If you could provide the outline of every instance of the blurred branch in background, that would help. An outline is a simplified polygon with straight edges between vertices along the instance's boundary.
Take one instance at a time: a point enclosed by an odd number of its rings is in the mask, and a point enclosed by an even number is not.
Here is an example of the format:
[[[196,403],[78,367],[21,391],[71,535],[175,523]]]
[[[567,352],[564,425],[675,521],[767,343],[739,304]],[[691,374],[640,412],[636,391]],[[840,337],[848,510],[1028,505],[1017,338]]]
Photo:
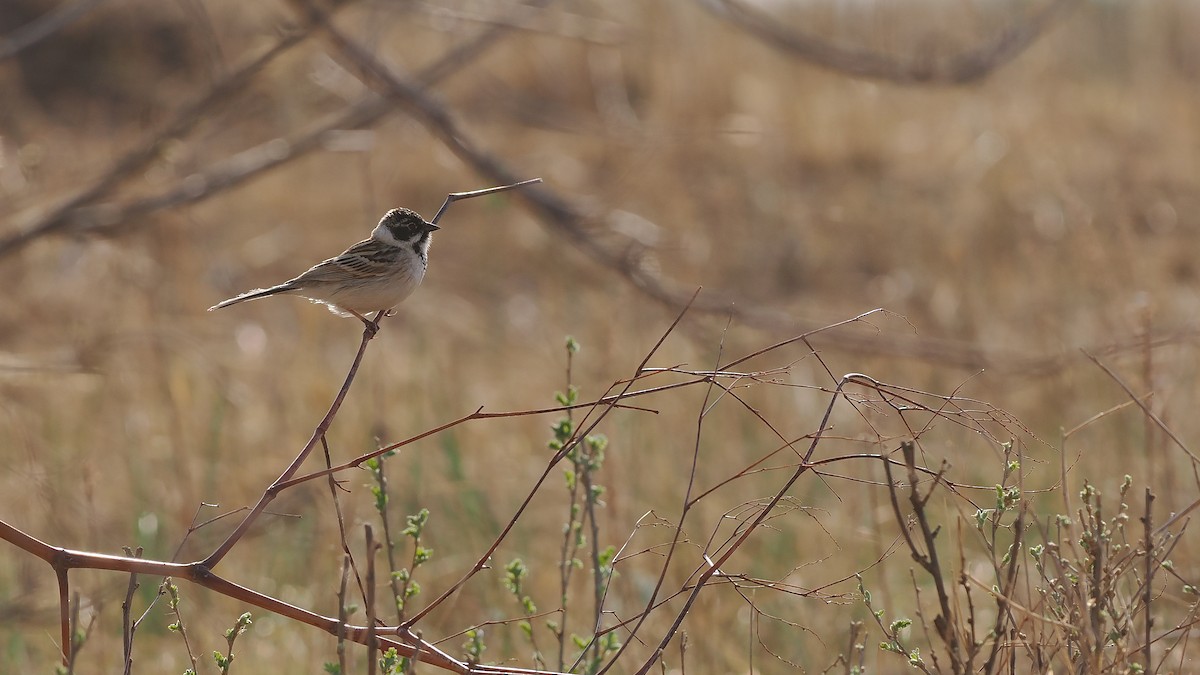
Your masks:
[[[218,104],[246,86],[255,76],[276,58],[308,37],[312,26],[303,26],[292,30],[262,55],[231,73],[198,100],[178,111],[171,122],[105,171],[94,183],[78,192],[22,230],[0,239],[0,259],[19,251],[38,238],[53,234],[89,232],[111,236],[130,228],[142,218],[156,211],[206,199],[322,147],[331,131],[368,127],[392,110],[389,102],[374,96],[368,96],[290,139],[276,138],[238,154],[206,171],[188,176],[178,185],[163,193],[124,204],[94,204],[129,176],[155,159],[164,143],[184,135]],[[504,25],[494,25],[449,51],[419,74],[425,85],[435,84],[476,58],[510,29]]]
[[[157,158],[164,144],[187,133],[217,106],[248,85],[257,74],[277,57],[301,42],[307,35],[307,30],[297,30],[282,38],[260,56],[253,59],[227,76],[194,102],[181,108],[161,131],[152,134],[103,172],[90,184],[64,200],[29,225],[0,239],[0,259],[16,253],[34,241],[45,236],[83,229],[87,229],[87,218],[80,224],[80,212],[113,190],[124,180]],[[108,208],[103,210],[112,221],[123,220],[124,214],[117,210]],[[172,200],[164,200],[163,205],[173,204]],[[190,192],[197,192],[193,185]]]
[[[850,76],[886,80],[902,83],[965,84],[982,79],[1018,56],[1032,44],[1061,16],[1081,0],[1050,0],[1027,16],[996,32],[994,37],[952,56],[924,59],[902,58],[867,49],[842,46],[824,38],[792,30],[773,16],[753,8],[741,0],[700,0],[699,4],[717,16],[779,50],[812,63]]]
[[[456,122],[452,111],[433,97],[423,85],[401,72],[395,65],[387,64],[337,26],[310,0],[291,0],[313,25],[319,25],[348,68],[382,96],[403,103],[445,145],[486,180],[498,183],[515,183],[522,174],[485,149]],[[612,236],[621,229],[613,226],[624,217],[642,217],[617,211],[598,212],[555,191],[553,187],[546,184],[524,192],[521,197],[530,204],[543,221],[587,254],[591,259],[617,272],[642,292],[666,306],[680,306],[693,294],[687,286],[658,272],[647,256],[651,250],[634,238]],[[853,353],[887,354],[970,369],[994,368],[1010,373],[1047,375],[1057,372],[1079,358],[1075,353],[1042,356],[990,350],[969,342],[914,336],[909,337],[848,334],[821,345]],[[779,331],[814,331],[818,326],[799,324],[794,316],[762,307],[749,306],[710,290],[692,305],[695,311],[733,315],[746,324]],[[1010,29],[999,44],[961,58],[962,63],[978,61],[980,53],[1015,55],[1012,34],[1024,35],[1021,48],[1027,47],[1038,32],[1033,26],[1047,24],[1054,8],[1064,7],[1076,0],[1056,0],[1023,30]],[[1124,342],[1096,345],[1096,349],[1110,354],[1145,347],[1142,338],[1131,338]],[[1190,328],[1156,338],[1160,345],[1192,340],[1200,333],[1200,329]],[[992,61],[986,70],[999,66],[1001,61]]]
[[[547,3],[541,1],[514,8],[507,15],[487,22],[483,32],[465,41],[414,76],[407,76],[331,23],[331,16],[307,0],[292,0],[303,21],[260,56],[233,71],[192,104],[180,109],[171,121],[105,170],[96,180],[17,231],[0,238],[0,260],[51,234],[91,234],[116,237],[142,224],[154,212],[204,201],[327,146],[333,132],[371,127],[402,103],[451,150],[489,182],[512,183],[523,175],[486,150],[456,123],[453,111],[433,97],[428,88],[470,63],[514,27],[528,30],[537,25],[530,12]],[[341,59],[377,95],[368,95],[291,137],[271,139],[190,175],[161,193],[123,202],[100,202],[127,178],[156,158],[165,142],[184,136],[195,124],[244,87],[278,56],[307,39],[314,26],[320,26]],[[823,40],[791,33],[780,23],[736,0],[707,0],[699,4],[764,41],[817,64],[857,76],[910,82],[964,83],[986,76],[1027,48],[1077,0],[1055,0],[998,33],[994,40],[937,63],[905,63],[897,58],[872,52],[843,49]],[[621,220],[642,217],[615,210],[597,210],[543,186],[524,197],[543,221],[591,258],[618,273],[646,295],[670,307],[685,303],[692,288],[659,272],[647,245],[622,233]],[[932,360],[966,369],[990,368],[1016,374],[1053,374],[1078,359],[1075,351],[1038,355],[985,348],[970,342],[926,337],[853,334],[826,346],[852,353],[887,354],[920,360]],[[818,323],[800,324],[792,314],[742,302],[712,289],[695,306],[696,311],[732,314],[745,323],[776,331],[813,330]],[[600,41],[615,39],[613,26],[599,23],[569,30],[568,34],[585,33]],[[1142,347],[1138,338],[1088,346],[1095,353],[1113,353]],[[1194,339],[1200,329],[1188,328],[1155,337],[1160,345]],[[338,11],[353,3],[340,3]]]
[[[77,0],[74,2],[61,4],[54,10],[0,38],[0,61],[13,57],[23,50],[30,47],[62,30],[84,16],[106,0]]]

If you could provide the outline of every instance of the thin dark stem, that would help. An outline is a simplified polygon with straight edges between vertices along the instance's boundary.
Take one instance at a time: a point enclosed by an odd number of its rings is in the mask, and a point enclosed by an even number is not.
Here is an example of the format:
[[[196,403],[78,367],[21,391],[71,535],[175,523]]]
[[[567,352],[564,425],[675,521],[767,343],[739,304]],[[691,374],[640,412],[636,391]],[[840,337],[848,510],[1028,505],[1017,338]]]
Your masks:
[[[560,566],[560,599],[564,600],[560,605],[559,625],[556,634],[558,646],[557,667],[561,671],[565,664],[565,655],[570,605],[565,600],[568,596],[568,592],[574,569],[573,560],[575,552],[574,542],[576,542],[575,529],[577,521],[576,510],[582,480],[572,481],[568,491],[567,510],[568,522],[564,530],[559,562]],[[566,390],[570,391],[573,385],[572,378],[573,353],[568,347],[566,370]],[[575,424],[573,408],[567,408],[566,416],[573,430]]]
[[[1153,532],[1153,516],[1152,507],[1155,497],[1148,486],[1145,490],[1145,513],[1142,519],[1144,530],[1144,545],[1145,551],[1143,591],[1144,646],[1143,644],[1144,655],[1143,672],[1150,673],[1157,672],[1153,666],[1151,647],[1152,643],[1152,637],[1151,633],[1153,621],[1152,605],[1153,597],[1152,585],[1155,566]]]
[[[593,660],[599,655],[600,643],[596,638],[599,633],[603,617],[603,601],[605,589],[603,571],[600,564],[599,527],[596,516],[596,497],[593,493],[594,482],[590,466],[582,475],[584,486],[584,496],[586,508],[586,518],[590,526],[591,561],[593,566],[592,578],[594,607],[592,636],[590,640]],[[587,462],[591,462],[589,453]]]
[[[1009,552],[1009,560],[1006,568],[997,568],[999,591],[995,596],[997,607],[997,614],[992,630],[993,639],[989,655],[982,672],[988,673],[995,672],[994,668],[1000,655],[1002,643],[1001,636],[1014,633],[1016,624],[1009,599],[1012,595],[1017,582],[1018,564],[1022,556],[1018,553],[1022,550],[1024,543],[1026,509],[1024,479],[1024,457],[1018,446],[1018,489],[1022,499],[1016,520],[1010,528],[1014,536]],[[1015,662],[1015,647],[1009,662],[1011,668]],[[977,644],[973,635],[970,644],[973,651]],[[965,561],[960,561],[960,569],[966,570]],[[1010,626],[1011,630],[1005,632],[1004,627],[1006,621]],[[969,616],[974,617],[973,608]],[[1016,642],[1010,639],[1011,645]]]
[[[376,675],[379,649],[377,638],[375,596],[376,567],[375,563],[377,544],[374,539],[373,529],[368,522],[364,525],[367,556],[367,586],[365,599],[367,619],[367,638],[366,643],[368,659],[367,675]]]
[[[940,529],[932,526],[928,519],[925,507],[945,470],[945,464],[933,480],[933,484],[924,496],[919,493],[915,457],[916,444],[910,440],[901,444],[901,450],[908,473],[909,499],[926,549],[923,555],[916,546],[909,544],[914,559],[929,575],[934,583],[941,614],[934,619],[934,627],[946,645],[954,674],[965,672],[955,620],[945,582],[935,541]],[[903,521],[897,510],[898,522],[904,531]]]
[[[139,586],[136,572],[131,572],[125,597],[122,606],[123,649],[124,665],[124,675],[130,675],[132,667],[132,644],[134,636],[135,628],[131,620],[131,612],[134,595]],[[141,557],[144,551],[143,547],[139,546],[135,549],[124,547],[125,554],[132,557]]]
[[[351,556],[344,552],[342,570],[337,597],[338,603],[338,623],[336,631],[337,646],[336,651],[338,657],[339,673],[348,673],[346,659],[346,627],[348,619],[348,610],[346,602],[346,594],[351,563]]]
[[[69,588],[68,569],[64,567],[55,567],[59,594],[60,632],[63,666],[69,667],[72,657],[72,631],[69,600]]]
[[[397,623],[403,622],[403,613],[402,604],[404,593],[396,574],[398,568],[395,555],[395,541],[392,534],[388,507],[390,499],[385,471],[385,461],[383,457],[379,457],[375,472],[375,479],[385,501],[379,511],[383,532],[384,546],[388,563],[389,577],[389,583],[397,613]]]
[[[1087,538],[1090,557],[1089,563],[1091,575],[1088,602],[1089,620],[1092,630],[1094,642],[1092,652],[1089,656],[1097,663],[1104,644],[1104,627],[1103,616],[1104,600],[1102,578],[1104,573],[1105,551],[1099,534],[1104,527],[1101,496],[1097,493],[1095,497],[1095,508],[1091,535]]]
[[[365,598],[365,591],[361,577],[349,546],[343,514],[337,492],[340,487],[332,474],[328,474],[327,482],[335,509],[335,513],[339,534],[339,538],[344,555],[348,559],[361,595]],[[320,439],[327,468],[331,465],[331,453],[326,436]]]
[[[73,628],[70,638],[70,655],[66,667],[66,675],[72,675],[75,671],[74,666],[78,656],[78,650],[82,643],[76,640],[76,635],[79,631],[80,594],[76,592],[71,595],[69,611],[69,623]]]

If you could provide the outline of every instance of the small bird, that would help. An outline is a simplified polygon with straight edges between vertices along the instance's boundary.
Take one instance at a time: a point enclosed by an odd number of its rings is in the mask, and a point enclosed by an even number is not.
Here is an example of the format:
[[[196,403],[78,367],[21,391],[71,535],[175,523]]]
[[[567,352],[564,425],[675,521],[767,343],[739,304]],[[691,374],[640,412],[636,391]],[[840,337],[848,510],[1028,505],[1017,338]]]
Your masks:
[[[293,279],[272,287],[248,291],[210,307],[208,312],[246,301],[279,294],[298,295],[328,306],[331,311],[342,316],[355,316],[369,324],[366,314],[373,312],[386,312],[408,297],[420,285],[425,273],[432,233],[440,228],[407,208],[395,208],[386,213],[367,239],[353,245],[338,256],[322,261]]]

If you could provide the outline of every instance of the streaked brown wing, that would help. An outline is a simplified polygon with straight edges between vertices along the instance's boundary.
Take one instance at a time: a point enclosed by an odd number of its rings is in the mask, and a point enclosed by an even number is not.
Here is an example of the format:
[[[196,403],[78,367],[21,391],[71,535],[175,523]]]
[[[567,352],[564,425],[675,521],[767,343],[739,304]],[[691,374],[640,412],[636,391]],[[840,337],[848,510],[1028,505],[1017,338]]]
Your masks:
[[[369,280],[385,276],[394,268],[399,250],[394,247],[381,246],[379,242],[371,240],[364,240],[354,245],[338,256],[322,261],[292,281],[298,285],[313,283],[337,283],[356,280]]]

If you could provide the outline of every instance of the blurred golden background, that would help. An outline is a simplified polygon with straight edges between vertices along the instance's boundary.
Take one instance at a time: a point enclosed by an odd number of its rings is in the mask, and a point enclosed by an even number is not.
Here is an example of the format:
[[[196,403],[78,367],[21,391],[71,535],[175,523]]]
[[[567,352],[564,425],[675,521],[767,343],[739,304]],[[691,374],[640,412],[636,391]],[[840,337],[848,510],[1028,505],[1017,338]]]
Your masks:
[[[566,335],[582,344],[570,374],[585,401],[630,375],[698,286],[700,300],[649,365],[702,368],[880,306],[891,313],[814,338],[830,374],[801,345],[754,366],[793,365],[787,383],[830,388],[844,372],[993,405],[1020,420],[1028,489],[1077,491],[1086,479],[1114,498],[1125,473],[1156,492],[1159,523],[1197,498],[1195,466],[1133,405],[1112,412],[1064,440],[1061,434],[1130,398],[1079,349],[1098,355],[1183,442],[1194,439],[1200,184],[1200,8],[1189,2],[712,2],[343,2],[332,23],[445,107],[464,139],[574,208],[575,220],[556,220],[519,192],[455,203],[434,239],[425,284],[383,326],[329,438],[338,462],[472,412],[550,407],[567,380]],[[0,515],[52,545],[110,553],[141,544],[147,558],[171,559],[203,502],[201,520],[253,503],[304,443],[334,395],[356,349],[361,326],[294,297],[263,300],[208,314],[205,308],[240,291],[282,281],[366,236],[385,209],[405,205],[430,218],[447,193],[496,185],[404,99],[389,99],[289,3],[128,0],[78,4],[85,13],[28,48],[0,45],[0,332]],[[492,541],[545,467],[552,415],[468,424],[410,446],[388,462],[394,519],[427,507],[433,560],[421,569],[419,605],[456,581]],[[908,552],[894,550],[898,529],[883,489],[877,462],[797,484],[797,508],[733,559],[755,574],[817,589],[860,569],[890,616],[915,613]],[[695,672],[824,670],[846,649],[849,622],[867,615],[852,579],[814,594],[759,594],[765,620],[729,590],[706,594],[685,623]],[[620,547],[646,512],[675,522],[688,483],[701,390],[642,401],[660,414],[616,410],[599,429],[608,436],[602,539]],[[316,482],[285,492],[220,571],[236,582],[333,616],[341,555],[327,487]],[[566,492],[558,483],[545,488],[486,570],[420,626],[429,640],[522,614],[501,584],[503,565],[518,555],[528,562],[540,610],[555,609]],[[54,574],[7,543],[0,553],[0,672],[44,671],[57,662]],[[315,672],[334,657],[334,637],[259,613],[232,672]],[[706,419],[698,472],[705,487],[735,473],[779,444],[772,431],[733,405]],[[127,577],[99,572],[72,576],[96,622],[80,672],[113,672],[121,661],[120,608]],[[964,484],[996,484],[1007,459],[974,429],[940,428],[923,448],[930,467],[947,458]],[[828,396],[812,389],[772,389],[753,404],[791,438],[815,431]],[[244,607],[202,589],[181,585],[190,632],[208,654]],[[188,658],[158,607],[139,631],[134,672],[182,672]],[[735,483],[700,510],[685,531],[700,547],[730,508],[772,494],[780,479],[770,473]],[[612,617],[636,614],[663,561],[645,554],[613,582]],[[850,414],[838,426],[839,452],[893,451],[904,429],[877,430]],[[368,477],[347,473],[343,506],[355,547],[373,513]],[[529,647],[515,627],[489,626],[487,661],[532,667]],[[0,9],[0,30],[12,37],[57,5],[39,0],[7,0]],[[197,560],[223,539],[236,516],[191,533],[177,559]],[[1195,544],[1185,539],[1171,554],[1181,579],[1196,579]],[[876,650],[878,630],[867,639],[867,662],[877,673],[908,666]],[[1180,612],[1194,606],[1176,581],[1159,589]],[[1060,506],[1052,495],[1031,495],[1042,522]],[[238,74],[290,35],[294,42],[242,77]],[[637,528],[636,550],[668,536]],[[145,607],[158,582],[146,578],[138,597]],[[758,32],[735,19],[769,16]],[[461,635],[441,646],[460,655]]]

